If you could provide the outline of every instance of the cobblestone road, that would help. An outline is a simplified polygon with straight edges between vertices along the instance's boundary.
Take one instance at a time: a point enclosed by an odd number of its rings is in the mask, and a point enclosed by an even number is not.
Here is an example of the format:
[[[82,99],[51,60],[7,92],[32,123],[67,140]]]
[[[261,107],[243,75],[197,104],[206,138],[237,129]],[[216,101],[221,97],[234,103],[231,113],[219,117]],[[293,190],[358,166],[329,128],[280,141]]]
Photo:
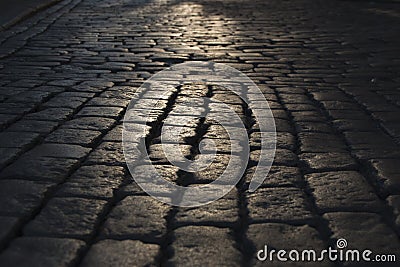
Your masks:
[[[256,251],[267,245],[277,249],[322,249],[335,244],[338,237],[347,239],[349,247],[399,255],[400,213],[400,17],[400,4],[392,2],[295,0],[245,1],[223,1],[65,0],[0,34],[0,230],[0,266],[142,266],[146,265],[229,266],[263,265],[256,258]],[[275,161],[268,177],[256,192],[250,194],[246,188],[256,165],[260,147],[260,135],[257,123],[250,118],[251,110],[240,99],[217,88],[190,86],[181,88],[162,101],[159,109],[155,109],[155,121],[149,129],[149,154],[159,169],[170,179],[185,185],[211,182],[229,160],[227,138],[218,126],[207,120],[198,120],[187,126],[181,149],[190,157],[196,157],[195,145],[205,136],[215,139],[218,148],[217,161],[206,171],[190,175],[184,174],[169,164],[160,150],[159,127],[166,114],[178,101],[193,95],[211,95],[229,103],[247,123],[251,147],[251,157],[245,176],[236,189],[215,203],[198,208],[181,208],[164,205],[141,191],[127,171],[121,147],[122,116],[132,96],[146,78],[170,65],[189,60],[208,60],[228,64],[247,74],[260,88],[271,106],[277,128],[277,148]],[[240,144],[231,143],[235,153],[240,153]],[[342,265],[326,262],[326,266]]]

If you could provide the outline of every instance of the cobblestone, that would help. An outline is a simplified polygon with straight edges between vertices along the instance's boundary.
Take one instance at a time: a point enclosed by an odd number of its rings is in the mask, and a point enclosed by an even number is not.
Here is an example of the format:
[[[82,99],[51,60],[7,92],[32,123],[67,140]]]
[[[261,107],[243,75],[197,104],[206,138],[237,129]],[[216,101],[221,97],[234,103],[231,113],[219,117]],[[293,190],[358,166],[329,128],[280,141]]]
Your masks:
[[[103,142],[90,154],[87,160],[87,164],[96,164],[117,165],[125,165],[125,161],[122,149],[121,143],[109,142]]]
[[[228,226],[233,226],[237,223],[239,210],[237,206],[238,196],[237,192],[234,190],[222,198],[208,205],[197,208],[183,208],[179,209],[176,215],[175,219],[176,223],[175,224],[179,226],[184,225],[205,225],[225,227]]]
[[[38,146],[37,146],[26,154],[25,157],[38,158],[55,158],[76,159],[81,159],[85,157],[89,153],[90,149],[77,145],[63,144],[43,144]]]
[[[1,204],[0,209],[2,214],[21,218],[25,218],[29,216],[40,206],[41,202],[44,198],[45,193],[51,184],[39,183],[30,181],[16,180],[1,180],[0,183],[1,187],[0,188],[1,192],[0,196],[1,200]]]
[[[144,242],[155,243],[160,242],[163,236],[166,232],[166,221],[162,219],[167,215],[168,210],[168,206],[159,202],[158,202],[149,196],[128,196],[115,207],[111,212],[105,224],[100,236],[103,238],[131,239],[140,240]]]
[[[315,174],[307,175],[306,178],[316,200],[316,205],[322,212],[333,211],[361,211],[378,212],[383,210],[382,204],[374,192],[372,187],[367,182],[359,173],[352,171],[339,171],[335,172],[317,173]]]
[[[48,158],[44,157],[32,159],[31,157],[23,156],[8,166],[1,172],[0,177],[2,179],[17,179],[32,180],[54,182],[62,182],[68,175],[71,170],[78,165],[79,161],[76,159],[54,158]]]
[[[120,241],[116,240],[103,240],[94,244],[82,262],[82,266],[152,266],[156,266],[156,260],[158,257],[159,246],[154,244],[147,244],[140,241],[132,240],[124,240]]]
[[[240,253],[234,246],[234,241],[230,234],[228,229],[219,228],[213,227],[187,226],[179,228],[174,231],[175,241],[171,246],[173,250],[174,255],[170,260],[170,265],[184,265],[188,264],[197,266],[198,265],[204,264],[208,266],[216,264],[219,266],[239,266],[240,260]]]
[[[48,121],[30,120],[26,120],[22,119],[11,125],[7,130],[14,132],[28,132],[39,133],[44,135],[49,133],[53,130],[58,126],[58,123],[53,121]]]
[[[96,142],[100,137],[102,132],[90,130],[76,129],[58,129],[47,136],[44,141],[47,143],[64,144],[73,144],[78,145],[89,146]]]
[[[96,130],[104,132],[110,129],[111,127],[115,122],[115,120],[107,118],[87,117],[81,117],[83,118],[78,118],[68,121],[64,124],[63,124],[61,128],[72,129],[94,130]]]
[[[62,238],[58,239],[54,238],[40,237],[21,237],[13,241],[8,249],[5,250],[0,257],[1,265],[8,266],[12,265],[17,266],[67,266],[76,262],[76,255],[84,246],[84,242],[78,240]]]
[[[0,146],[3,148],[18,148],[22,149],[27,148],[31,145],[36,142],[36,141],[39,137],[39,134],[35,133],[13,132],[4,132],[0,133]]]
[[[59,122],[65,120],[71,116],[73,112],[73,109],[67,108],[49,108],[33,113],[27,114],[24,118],[24,119],[31,120],[38,120],[55,121]]]
[[[400,175],[400,168],[396,159],[382,159],[378,160],[374,160],[372,161],[372,165],[374,166],[378,176],[378,178],[383,184],[383,185],[387,191],[396,193],[399,192],[400,188],[400,179],[399,181]]]
[[[264,188],[257,190],[254,194],[249,195],[248,202],[249,216],[252,221],[260,222],[267,221],[280,221],[303,222],[309,222],[313,219],[313,215],[311,211],[311,203],[309,203],[305,194],[301,190],[294,188]]]
[[[123,167],[114,167],[102,165],[92,165],[90,166],[83,166],[73,173],[68,180],[59,189],[56,194],[57,196],[94,198],[103,199],[107,199],[112,198],[114,191],[122,184],[125,174]]]
[[[266,179],[260,187],[298,187],[304,182],[299,169],[295,167],[277,166],[272,166]],[[250,182],[256,168],[267,169],[267,166],[258,166],[256,167],[252,167],[247,169],[246,176],[246,182]]]
[[[24,233],[27,235],[42,236],[61,237],[86,238],[95,230],[96,222],[100,219],[98,218],[104,208],[105,201],[99,200],[92,200],[80,198],[52,198],[47,204],[40,213],[39,215],[24,228]]]
[[[330,152],[323,153],[303,153],[299,156],[301,161],[305,164],[305,168],[309,171],[315,172],[327,170],[353,170],[357,168],[357,165],[354,159],[350,155],[346,153]]]
[[[63,0],[0,33],[0,266],[7,266],[220,266],[257,266],[264,263],[256,260],[255,252],[267,245],[276,249],[322,249],[335,244],[338,238],[346,238],[351,248],[368,248],[375,252],[398,253],[400,226],[399,203],[400,187],[399,72],[399,5],[392,1],[277,1],[221,1]],[[275,120],[277,141],[275,159],[268,175],[258,190],[252,193],[247,191],[256,167],[267,174],[269,164],[258,164],[261,146],[259,121],[254,116],[256,110],[266,108],[258,99],[247,104],[221,85],[188,84],[172,90],[162,97],[156,92],[145,94],[141,101],[159,100],[153,109],[144,133],[151,161],[138,154],[133,144],[133,159],[142,161],[128,174],[121,143],[124,112],[140,85],[153,74],[174,64],[191,60],[220,62],[241,70],[257,84],[267,100]],[[244,147],[238,140],[230,140],[226,131],[208,117],[213,113],[231,119],[230,114],[212,104],[197,110],[190,106],[192,119],[189,123],[179,114],[172,114],[178,105],[205,96],[224,102],[244,121],[250,141],[250,158],[244,176],[231,193],[211,204],[197,208],[170,207],[149,197],[136,183],[135,179],[146,180],[150,163],[170,182],[183,186],[196,186],[214,181],[225,169],[230,159],[237,166],[247,166],[240,158]],[[184,172],[169,162],[162,151],[160,130],[167,118],[183,129],[179,137],[180,148],[188,159],[199,159],[199,141],[209,138],[215,142],[218,152],[209,167],[196,173]],[[169,152],[176,133],[164,135]],[[137,121],[125,121],[127,129],[138,129]],[[204,146],[205,157],[212,158],[211,146]],[[341,266],[341,263],[321,262],[322,266]],[[195,80],[203,77],[187,73]],[[268,144],[272,144],[272,135],[268,135]],[[143,116],[137,119],[143,122],[147,119]],[[203,120],[196,115],[207,115]]]

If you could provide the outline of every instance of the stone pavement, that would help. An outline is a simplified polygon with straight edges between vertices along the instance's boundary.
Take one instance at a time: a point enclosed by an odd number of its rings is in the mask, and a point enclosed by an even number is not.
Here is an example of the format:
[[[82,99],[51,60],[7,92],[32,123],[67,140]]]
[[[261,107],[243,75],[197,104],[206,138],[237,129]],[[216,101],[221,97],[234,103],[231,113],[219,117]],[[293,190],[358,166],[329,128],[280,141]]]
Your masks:
[[[23,19],[28,17],[39,11],[44,9],[60,1],[61,0],[2,0],[0,3],[0,30],[6,29],[17,23]]]
[[[276,249],[321,249],[335,245],[338,238],[345,238],[351,248],[370,249],[375,253],[399,254],[400,214],[400,68],[400,4],[391,1],[253,0],[238,1],[164,0],[65,0],[0,33],[0,248],[0,266],[247,266],[268,264],[256,260],[256,251],[267,245]],[[208,60],[228,64],[247,74],[262,90],[273,112],[277,129],[277,147],[275,160],[269,176],[257,191],[250,193],[245,189],[257,164],[260,147],[260,134],[257,122],[252,119],[250,108],[236,96],[217,88],[194,86],[183,87],[166,97],[154,111],[154,123],[149,125],[148,146],[151,159],[168,178],[182,185],[193,185],[211,182],[225,167],[230,149],[224,131],[207,119],[195,121],[186,128],[181,150],[193,159],[197,156],[196,146],[203,137],[214,138],[218,148],[217,160],[206,171],[188,175],[171,165],[160,150],[159,127],[175,104],[189,97],[208,95],[230,103],[247,124],[251,147],[251,157],[245,175],[235,190],[216,202],[199,208],[171,207],[155,200],[140,190],[127,171],[121,145],[122,116],[131,98],[144,80],[171,65],[189,60]],[[274,266],[303,266],[308,264],[274,262]],[[347,264],[326,262],[314,266],[339,266]],[[240,154],[240,144],[232,142],[231,149]]]

